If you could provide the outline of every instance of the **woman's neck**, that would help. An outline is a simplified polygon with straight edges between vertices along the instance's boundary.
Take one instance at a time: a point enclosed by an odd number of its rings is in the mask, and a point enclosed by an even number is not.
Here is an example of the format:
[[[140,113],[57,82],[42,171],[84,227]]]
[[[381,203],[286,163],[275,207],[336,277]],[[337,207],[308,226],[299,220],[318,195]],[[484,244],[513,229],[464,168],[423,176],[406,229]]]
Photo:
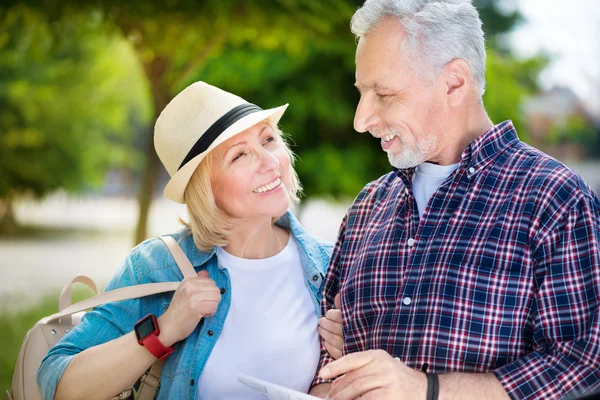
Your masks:
[[[274,256],[282,251],[288,243],[289,235],[288,231],[273,224],[270,218],[266,218],[259,221],[255,220],[249,221],[236,221],[235,226],[226,238],[228,245],[224,247],[227,252],[237,257],[248,259],[262,259]]]

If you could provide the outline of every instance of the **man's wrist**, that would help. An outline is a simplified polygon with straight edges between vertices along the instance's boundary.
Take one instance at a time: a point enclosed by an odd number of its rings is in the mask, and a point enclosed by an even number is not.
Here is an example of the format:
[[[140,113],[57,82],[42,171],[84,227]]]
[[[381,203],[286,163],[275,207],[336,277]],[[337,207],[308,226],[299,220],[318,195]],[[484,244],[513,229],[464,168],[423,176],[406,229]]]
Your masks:
[[[416,391],[416,398],[427,400],[428,398],[428,380],[427,375],[425,372],[414,370],[416,377],[417,386]]]

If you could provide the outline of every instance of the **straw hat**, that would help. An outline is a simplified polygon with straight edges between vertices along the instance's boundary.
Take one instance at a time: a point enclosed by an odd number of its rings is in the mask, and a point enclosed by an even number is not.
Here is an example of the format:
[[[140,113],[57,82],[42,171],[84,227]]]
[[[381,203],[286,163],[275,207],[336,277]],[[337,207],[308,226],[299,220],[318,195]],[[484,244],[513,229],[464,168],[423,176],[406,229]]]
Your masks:
[[[207,154],[221,143],[264,120],[269,120],[273,126],[277,125],[288,104],[276,108],[265,110],[237,96],[203,82],[197,82],[190,85],[169,102],[156,121],[154,133],[154,143],[157,154],[171,177],[164,190],[164,197],[179,203],[184,203],[184,191],[194,171]]]

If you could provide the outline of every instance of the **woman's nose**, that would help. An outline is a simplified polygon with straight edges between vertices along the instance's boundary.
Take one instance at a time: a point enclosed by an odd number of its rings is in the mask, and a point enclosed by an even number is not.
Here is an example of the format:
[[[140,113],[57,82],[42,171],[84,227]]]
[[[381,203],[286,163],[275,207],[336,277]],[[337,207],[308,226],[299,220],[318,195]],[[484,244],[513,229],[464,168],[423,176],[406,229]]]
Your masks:
[[[261,152],[260,151],[261,172],[268,172],[274,170],[278,170],[280,165],[280,161],[275,155],[275,154],[263,148]]]

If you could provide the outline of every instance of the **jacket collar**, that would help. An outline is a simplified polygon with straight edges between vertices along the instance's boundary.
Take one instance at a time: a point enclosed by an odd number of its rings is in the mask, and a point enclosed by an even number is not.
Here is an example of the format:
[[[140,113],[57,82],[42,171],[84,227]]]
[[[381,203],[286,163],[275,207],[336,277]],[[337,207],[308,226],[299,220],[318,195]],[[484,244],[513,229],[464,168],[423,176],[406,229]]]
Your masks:
[[[290,231],[298,243],[305,252],[308,258],[315,266],[319,265],[318,261],[315,257],[316,254],[324,255],[329,258],[318,241],[311,236],[302,226],[296,217],[288,210],[283,215],[276,220],[275,224]],[[195,245],[192,234],[189,230],[184,230],[179,233],[180,237],[186,235],[180,244],[194,267],[200,266],[208,262],[216,253],[216,246],[207,252],[201,251]]]

